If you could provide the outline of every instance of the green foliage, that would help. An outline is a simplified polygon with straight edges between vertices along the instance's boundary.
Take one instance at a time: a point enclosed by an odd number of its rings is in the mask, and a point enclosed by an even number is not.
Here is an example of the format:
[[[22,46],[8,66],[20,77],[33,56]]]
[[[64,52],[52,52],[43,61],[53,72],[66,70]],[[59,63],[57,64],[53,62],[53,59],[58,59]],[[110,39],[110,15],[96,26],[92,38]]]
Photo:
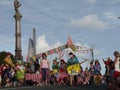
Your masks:
[[[8,52],[9,53],[11,54],[11,58],[14,63],[14,60],[15,62],[14,57],[10,52],[1,51],[3,52],[0,52],[0,65],[4,63],[5,63],[4,60]]]

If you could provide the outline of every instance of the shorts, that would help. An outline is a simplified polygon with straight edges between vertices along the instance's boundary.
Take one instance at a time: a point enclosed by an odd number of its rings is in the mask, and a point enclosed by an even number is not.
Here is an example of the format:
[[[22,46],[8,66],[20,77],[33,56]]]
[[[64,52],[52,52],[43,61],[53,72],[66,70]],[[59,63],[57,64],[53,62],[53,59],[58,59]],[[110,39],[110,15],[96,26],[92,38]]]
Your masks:
[[[116,71],[114,71],[113,76],[115,78],[120,77],[120,72]]]

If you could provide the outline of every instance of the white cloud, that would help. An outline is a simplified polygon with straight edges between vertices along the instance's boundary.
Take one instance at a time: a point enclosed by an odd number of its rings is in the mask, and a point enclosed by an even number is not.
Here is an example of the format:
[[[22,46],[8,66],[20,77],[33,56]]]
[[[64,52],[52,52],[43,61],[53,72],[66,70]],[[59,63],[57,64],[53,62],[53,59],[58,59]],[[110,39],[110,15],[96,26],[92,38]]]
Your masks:
[[[74,19],[70,21],[70,25],[73,27],[82,28],[96,30],[101,30],[106,28],[106,23],[105,23],[102,21],[98,19],[100,18],[96,15],[90,15],[92,14],[88,15],[80,19],[74,20]]]
[[[39,36],[37,40],[37,44],[36,49],[37,47],[37,52],[39,52],[49,49],[50,47],[46,40],[46,38],[43,34],[43,36]]]
[[[57,47],[62,45],[61,41],[60,43],[59,41],[52,45],[49,45],[46,39],[46,36],[44,35],[40,36],[39,36],[37,40],[37,44],[36,49],[37,47],[37,53],[45,52],[46,51]]]

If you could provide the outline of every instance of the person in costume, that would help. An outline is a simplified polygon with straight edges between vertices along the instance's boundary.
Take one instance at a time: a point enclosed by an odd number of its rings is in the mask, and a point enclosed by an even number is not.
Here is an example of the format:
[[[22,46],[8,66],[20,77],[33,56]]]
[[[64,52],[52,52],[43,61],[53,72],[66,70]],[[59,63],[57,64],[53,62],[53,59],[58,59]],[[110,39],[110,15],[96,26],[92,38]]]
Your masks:
[[[94,74],[97,75],[101,75],[101,71],[100,73],[101,69],[101,66],[98,60],[95,61],[94,70]]]
[[[5,86],[6,84],[6,79],[8,78],[10,69],[11,67],[10,68],[10,63],[9,63],[11,60],[11,54],[9,53],[7,53],[5,58],[4,61],[4,65],[2,65],[2,86]]]
[[[106,70],[105,73],[106,81],[108,88],[111,88],[112,86],[113,77],[114,69],[114,63],[110,57],[109,56],[107,60],[102,59],[104,60],[103,61],[105,65]]]
[[[111,58],[109,56],[108,58],[105,62],[104,58],[103,61],[105,65],[106,71],[105,70],[105,75],[108,76],[111,74],[111,65],[114,65],[111,63],[113,63]]]
[[[89,70],[90,76],[89,80],[89,84],[92,85],[94,82],[94,68],[93,61],[94,63],[93,59],[90,63]]]
[[[16,69],[16,78],[17,78],[19,82],[19,86],[22,86],[24,82],[25,76],[25,68],[22,63],[22,61],[18,61],[17,64],[18,62]]]
[[[47,59],[47,57],[46,53],[43,53],[42,55],[42,59],[40,63],[40,71],[42,71],[42,82],[44,85],[48,85],[48,73],[50,69],[50,65]]]
[[[95,61],[94,70],[94,81],[95,85],[99,86],[101,83],[101,71],[100,73],[101,69],[101,66],[98,60]]]
[[[84,84],[89,84],[90,73],[89,72],[88,68],[85,68],[85,80]]]
[[[54,79],[54,85],[56,85],[58,81],[58,77],[59,69],[59,64],[55,58],[53,61],[52,67]]]
[[[93,61],[90,62],[89,71],[92,76],[94,73],[94,68]]]
[[[61,84],[65,84],[66,83],[67,75],[68,77],[67,73],[66,68],[66,63],[62,58],[60,61],[59,74],[59,81]]]
[[[71,52],[70,51],[69,56],[70,57],[67,61],[67,67],[68,67],[75,64],[79,64],[79,62],[76,56]],[[73,85],[73,82],[75,82],[75,78],[74,77],[79,74],[77,73],[76,73],[72,71],[71,72],[70,74],[69,72],[70,78],[70,85]],[[77,80],[76,79],[76,81],[77,81]]]
[[[81,71],[78,76],[78,83],[79,85],[83,85],[85,80],[85,70],[84,72],[83,67],[81,67]]]

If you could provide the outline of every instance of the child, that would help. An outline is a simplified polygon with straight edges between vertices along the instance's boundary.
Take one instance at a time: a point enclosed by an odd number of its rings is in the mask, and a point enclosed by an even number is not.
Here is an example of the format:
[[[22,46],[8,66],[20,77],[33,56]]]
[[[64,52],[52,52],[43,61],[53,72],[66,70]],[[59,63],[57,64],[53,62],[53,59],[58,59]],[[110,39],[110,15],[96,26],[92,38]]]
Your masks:
[[[52,69],[53,69],[54,81],[54,85],[57,84],[58,78],[58,63],[56,59],[54,59],[53,62]]]
[[[42,59],[40,63],[40,71],[42,71],[42,83],[46,85],[48,85],[48,72],[50,69],[50,67],[49,62],[48,62],[46,53],[43,53],[42,55]]]
[[[69,56],[70,57],[67,62],[67,66],[70,66],[75,64],[79,64],[79,62],[76,56],[71,52],[70,51]],[[70,75],[69,73],[70,77],[70,85],[72,86],[75,81],[75,84],[78,80],[77,81],[77,76],[79,73],[78,71],[78,73],[73,71],[72,69]]]
[[[60,84],[65,84],[66,83],[67,75],[68,77],[66,70],[66,64],[64,60],[62,60],[64,59],[60,60],[60,66],[59,75],[59,79],[60,83],[59,81]]]

